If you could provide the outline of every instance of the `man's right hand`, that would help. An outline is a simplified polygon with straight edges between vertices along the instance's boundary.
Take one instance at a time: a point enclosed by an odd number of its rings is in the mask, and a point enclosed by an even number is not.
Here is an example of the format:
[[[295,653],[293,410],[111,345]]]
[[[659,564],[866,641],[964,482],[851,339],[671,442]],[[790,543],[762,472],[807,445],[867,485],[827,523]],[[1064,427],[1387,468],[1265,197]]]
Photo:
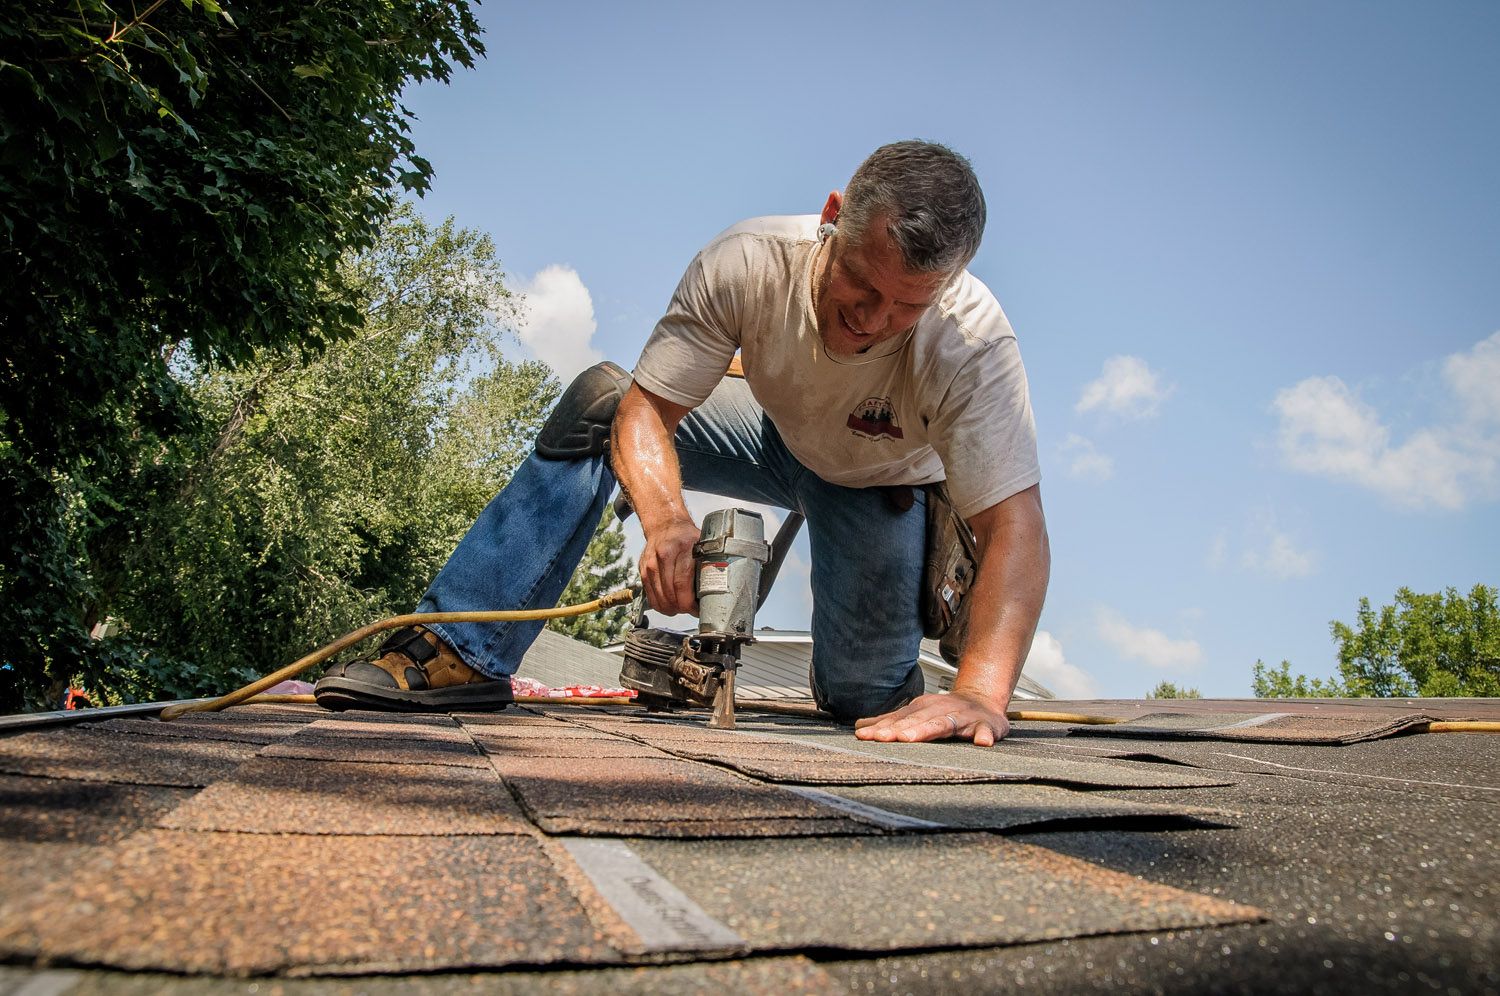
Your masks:
[[[674,519],[646,535],[646,543],[640,562],[640,573],[650,607],[663,614],[698,613],[695,590],[693,547],[700,538],[700,528],[686,517]]]

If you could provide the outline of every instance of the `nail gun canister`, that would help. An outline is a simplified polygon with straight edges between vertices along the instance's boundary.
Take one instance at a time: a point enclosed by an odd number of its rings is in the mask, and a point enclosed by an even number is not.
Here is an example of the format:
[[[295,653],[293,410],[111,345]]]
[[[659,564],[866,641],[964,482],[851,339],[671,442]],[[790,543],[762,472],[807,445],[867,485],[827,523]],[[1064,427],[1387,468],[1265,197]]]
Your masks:
[[[753,633],[755,607],[762,567],[770,558],[770,549],[764,538],[764,524],[760,514],[736,508],[712,511],[704,519],[699,543],[694,546],[696,562],[696,592],[699,604],[699,635],[749,636]]]

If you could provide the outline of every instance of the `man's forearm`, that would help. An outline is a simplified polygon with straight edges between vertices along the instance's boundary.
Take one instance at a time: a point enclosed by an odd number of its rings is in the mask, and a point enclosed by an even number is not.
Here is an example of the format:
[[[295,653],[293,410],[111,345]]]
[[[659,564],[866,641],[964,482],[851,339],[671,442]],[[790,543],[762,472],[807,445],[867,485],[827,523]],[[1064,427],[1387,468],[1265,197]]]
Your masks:
[[[614,472],[647,534],[675,519],[690,519],[682,493],[680,469],[672,437],[684,409],[633,386],[621,401],[612,427],[611,456]]]
[[[693,577],[692,547],[699,536],[683,498],[679,465],[673,441],[674,431],[688,409],[633,385],[622,400],[613,423],[611,450],[614,470],[641,523],[646,542],[639,564],[642,582],[650,607],[668,615],[696,611]]]
[[[1050,551],[1038,487],[1030,488],[975,516],[970,522],[978,541],[980,564],[975,585],[967,597],[971,600],[968,636],[953,690],[985,699],[998,711],[1003,711],[1008,705],[1032,641],[1044,601],[1050,574]]]

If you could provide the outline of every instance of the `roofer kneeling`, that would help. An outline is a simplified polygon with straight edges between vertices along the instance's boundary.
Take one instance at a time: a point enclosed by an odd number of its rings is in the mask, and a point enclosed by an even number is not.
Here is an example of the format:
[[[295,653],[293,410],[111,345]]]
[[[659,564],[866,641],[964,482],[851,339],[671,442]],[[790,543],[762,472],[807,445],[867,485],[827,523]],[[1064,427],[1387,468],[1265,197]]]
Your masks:
[[[571,385],[539,436],[537,448],[477,520],[417,606],[419,612],[548,607],[559,599],[619,482],[639,516],[646,540],[639,570],[651,607],[666,614],[695,611],[692,547],[700,535],[682,497],[685,488],[796,510],[807,516],[812,556],[813,693],[818,704],[868,739],[911,741],[961,737],[986,746],[1007,734],[1006,710],[1043,606],[1050,564],[1028,387],[1014,333],[992,292],[964,269],[978,250],[986,218],[983,194],[968,161],[941,145],[909,140],[881,147],[859,167],[844,193],[830,193],[819,215],[754,218],[724,231],[693,259],[630,377],[612,363],[595,366]],[[445,624],[397,633],[373,659],[330,668],[371,709],[486,708],[509,699],[509,680],[543,623]],[[980,566],[966,601],[968,624],[951,695],[925,694],[918,662],[928,490],[916,486],[942,483],[972,530]],[[737,350],[745,379],[723,379]],[[907,486],[914,502],[892,502],[890,486]]]

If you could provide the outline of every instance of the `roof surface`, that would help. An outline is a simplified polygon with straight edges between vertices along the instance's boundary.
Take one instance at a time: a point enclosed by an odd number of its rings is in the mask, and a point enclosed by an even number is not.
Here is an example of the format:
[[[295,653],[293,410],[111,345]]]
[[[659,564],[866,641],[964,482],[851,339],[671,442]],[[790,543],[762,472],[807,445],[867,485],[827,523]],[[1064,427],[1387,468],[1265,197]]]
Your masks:
[[[1425,718],[1500,718],[1500,702],[1172,702],[1046,703],[1047,708],[1134,720],[1117,726],[1022,722],[1000,746],[867,744],[816,716],[742,714],[736,731],[706,730],[701,713],[662,716],[632,707],[547,706],[432,717],[323,712],[315,707],[251,706],[169,722],[129,719],[0,738],[0,991],[250,991],[246,977],[275,976],[278,991],[780,992],[1094,991],[1500,991],[1495,829],[1500,790],[1500,738],[1403,732]]]

